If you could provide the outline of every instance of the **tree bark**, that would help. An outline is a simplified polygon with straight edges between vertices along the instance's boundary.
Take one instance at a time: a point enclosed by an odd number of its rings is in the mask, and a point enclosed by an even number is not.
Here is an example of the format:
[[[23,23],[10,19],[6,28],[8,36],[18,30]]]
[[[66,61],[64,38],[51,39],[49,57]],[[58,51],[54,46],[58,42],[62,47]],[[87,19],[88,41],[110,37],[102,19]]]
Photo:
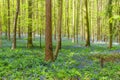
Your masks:
[[[86,39],[86,45],[84,46],[89,47],[90,45],[90,35],[89,24],[89,20],[88,7],[88,0],[85,0],[85,4],[86,12],[86,27],[87,25],[86,30],[87,28],[86,32],[87,30],[86,36],[87,34]]]
[[[8,40],[10,40],[10,0],[8,0],[8,34],[7,37],[8,35]]]
[[[21,32],[20,23],[20,19],[19,17],[19,21],[18,30],[18,36],[20,40],[21,38]]]
[[[57,30],[58,34],[57,38],[58,36],[57,41],[57,47],[56,47],[54,60],[56,60],[58,55],[59,49],[61,49],[61,34],[62,22],[62,6],[63,0],[60,0],[59,3],[59,13],[58,17],[59,15],[58,22],[58,27]]]
[[[70,32],[69,27],[69,0],[67,0],[67,4],[66,2],[67,6],[67,12],[68,14],[66,15],[67,17],[67,25],[66,23],[67,27],[67,36],[69,40],[70,38]]]
[[[100,10],[100,6],[99,3],[100,5],[99,1],[101,0],[97,0],[97,41],[100,41],[100,13],[99,15]]]
[[[76,22],[77,20],[76,25],[76,41],[78,45],[79,32],[78,34],[79,28],[79,19],[80,15],[79,17],[80,13],[79,15],[80,5],[80,0],[76,1],[77,3],[76,2],[77,8],[77,13]]]
[[[57,9],[56,11],[55,1],[57,0],[54,0],[54,40],[56,40],[56,31],[57,33],[56,28],[56,17],[57,19],[56,15]]]
[[[40,48],[42,48],[42,30],[44,29],[40,28],[39,29],[39,40]]]
[[[2,29],[1,18],[0,21],[0,47],[2,47]]]
[[[19,21],[18,30],[18,34],[19,40],[21,37],[21,27],[20,22],[21,24],[21,18],[19,16]],[[21,15],[20,12],[19,10],[19,15]]]
[[[12,49],[15,49],[16,47],[16,34],[17,24],[19,12],[20,4],[20,0],[17,0],[17,4],[16,13],[14,21],[14,27],[13,40],[12,45]]]
[[[52,9],[51,0],[46,0],[46,22],[45,35],[45,45],[46,43],[45,50],[45,60],[48,61],[53,61],[53,53],[52,50],[53,52],[52,47],[52,12],[51,7]]]
[[[109,22],[109,48],[112,48],[112,36],[113,38],[112,29],[112,24],[113,23]],[[109,5],[108,11],[109,15],[108,15],[110,19],[112,16],[112,0],[109,0],[108,7]]]
[[[28,26],[28,35],[27,48],[32,48],[33,47],[32,36],[32,1],[30,0],[28,0],[28,17],[29,21]]]
[[[71,29],[73,29],[72,38],[72,42],[75,43],[75,0],[73,0],[73,20],[72,18],[73,22],[72,24],[73,28]]]

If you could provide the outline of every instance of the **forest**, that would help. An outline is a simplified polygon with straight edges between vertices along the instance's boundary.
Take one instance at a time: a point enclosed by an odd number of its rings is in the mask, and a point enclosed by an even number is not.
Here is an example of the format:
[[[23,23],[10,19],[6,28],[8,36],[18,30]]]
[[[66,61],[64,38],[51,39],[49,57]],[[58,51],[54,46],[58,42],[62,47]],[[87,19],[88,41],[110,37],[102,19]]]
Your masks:
[[[0,80],[120,80],[120,0],[0,0]]]

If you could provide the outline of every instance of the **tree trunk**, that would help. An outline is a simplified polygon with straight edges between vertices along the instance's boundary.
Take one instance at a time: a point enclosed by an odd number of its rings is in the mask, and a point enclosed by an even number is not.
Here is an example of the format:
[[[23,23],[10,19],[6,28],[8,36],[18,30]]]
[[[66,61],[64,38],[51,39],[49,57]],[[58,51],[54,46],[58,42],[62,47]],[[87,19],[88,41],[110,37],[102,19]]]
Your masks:
[[[99,15],[100,10],[100,6],[99,3],[100,5],[99,1],[101,0],[97,0],[97,41],[100,41],[100,13]]]
[[[13,40],[12,45],[12,49],[15,49],[16,47],[16,35],[17,23],[19,12],[20,4],[20,0],[17,0],[17,4],[16,13],[14,21],[14,27]]]
[[[93,17],[94,12],[93,11],[91,11],[91,34],[92,42],[94,42],[94,26],[93,21],[94,15]],[[94,2],[91,2],[91,10],[92,10],[93,10],[94,6]]]
[[[54,60],[56,60],[58,55],[59,49],[61,49],[61,33],[62,21],[62,6],[63,0],[60,0],[59,3],[59,13],[58,17],[59,15],[58,22],[58,27],[57,31],[58,29],[57,33],[58,31],[58,35],[57,38],[58,36],[57,41],[57,47],[56,47]]]
[[[0,21],[0,47],[2,47],[2,29],[1,18]]]
[[[68,39],[70,39],[70,33],[69,29],[69,0],[67,0],[67,4],[66,2],[67,6],[67,12],[68,14],[66,15],[67,17],[67,33],[68,37],[67,35]]]
[[[54,27],[55,25],[54,30],[54,40],[56,40],[56,22],[55,24]]]
[[[85,38],[84,31],[85,33],[84,26],[84,14],[83,13],[85,12],[81,11],[81,17],[82,15],[81,20],[82,20],[81,24],[82,22],[81,28],[82,26],[82,41],[85,40],[84,36]],[[83,6],[82,4],[82,8],[83,10]]]
[[[41,41],[42,34],[41,29],[40,27],[40,35],[39,33],[40,37],[40,49],[42,46],[42,41],[41,43],[42,39]]]
[[[10,40],[10,0],[8,0],[8,34],[7,37],[8,35],[8,40]]]
[[[72,36],[73,34],[72,38],[72,42],[75,43],[75,0],[73,0],[73,20],[72,18],[73,22],[72,24],[73,28],[73,31]]]
[[[86,27],[87,25],[86,30],[87,28],[86,32],[87,30],[86,36],[87,34],[86,39],[86,47],[89,47],[90,45],[90,35],[89,24],[89,20],[88,7],[88,0],[85,0],[86,13]]]
[[[28,26],[28,35],[27,48],[29,48],[33,47],[32,36],[32,1],[30,0],[28,0],[28,17],[29,21]]]
[[[80,13],[79,15],[80,5],[80,0],[76,1],[77,3],[76,2],[77,8],[77,13],[76,22],[77,20],[76,25],[76,41],[78,45],[78,37],[79,33],[78,35],[79,25],[79,17]]]
[[[57,0],[54,0],[54,40],[56,40],[56,31],[57,33],[56,28],[56,17],[57,19],[56,15],[57,9],[56,11],[55,1]]]
[[[8,22],[6,20],[8,19],[4,16],[7,16],[5,12],[5,9],[3,9],[4,13],[3,11],[3,22],[2,20],[3,24],[4,26],[5,24],[5,38],[7,38],[7,28],[8,30],[6,23]],[[6,0],[3,0],[3,4],[2,2],[3,6],[2,4],[3,8],[6,8]]]
[[[45,36],[45,45],[46,43],[45,50],[45,60],[48,61],[53,61],[53,57],[52,46],[52,12],[51,7],[52,9],[51,0],[46,0],[46,23]]]
[[[109,22],[109,48],[112,48],[112,36],[113,38],[112,33],[112,24],[113,23]],[[110,19],[112,16],[112,0],[109,0],[108,6],[109,6],[108,10],[109,16]]]
[[[20,22],[21,24],[21,18],[19,16],[19,20],[18,31],[18,37],[20,40],[21,36],[21,27]],[[21,15],[20,12],[22,11],[19,11],[19,15]],[[21,5],[21,4],[20,3],[20,5]]]
[[[20,40],[21,38],[21,32],[20,23],[20,19],[19,17],[19,21],[18,30],[18,36]]]
[[[1,17],[2,13],[1,11],[0,14],[0,49],[2,46],[2,15]],[[2,11],[1,7],[0,10]]]

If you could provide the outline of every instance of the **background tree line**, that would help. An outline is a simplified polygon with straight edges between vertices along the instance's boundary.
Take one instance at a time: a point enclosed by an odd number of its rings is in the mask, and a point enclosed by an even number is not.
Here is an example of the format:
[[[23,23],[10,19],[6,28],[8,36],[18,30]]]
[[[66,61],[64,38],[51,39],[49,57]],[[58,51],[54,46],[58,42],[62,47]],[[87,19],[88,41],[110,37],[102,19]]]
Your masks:
[[[27,38],[27,45],[26,43],[27,48],[30,48],[34,46],[33,41],[38,35],[40,38],[40,47],[42,47],[41,44],[41,40],[42,36],[45,36],[46,46],[45,48],[46,52],[46,60],[53,60],[57,58],[58,53],[61,48],[62,44],[62,38],[66,38],[70,40],[75,43],[79,44],[80,41],[84,41],[86,42],[85,46],[89,47],[91,42],[98,42],[96,41],[103,42],[108,42],[108,47],[112,49],[112,42],[116,42],[120,43],[120,1],[118,0],[1,0],[0,2],[0,45],[2,48],[2,38],[1,36],[4,35],[4,38],[10,41],[11,39],[12,43],[12,49],[16,49],[16,40],[24,37]],[[55,51],[53,55],[52,42],[52,36],[56,41],[57,39],[57,45]]]

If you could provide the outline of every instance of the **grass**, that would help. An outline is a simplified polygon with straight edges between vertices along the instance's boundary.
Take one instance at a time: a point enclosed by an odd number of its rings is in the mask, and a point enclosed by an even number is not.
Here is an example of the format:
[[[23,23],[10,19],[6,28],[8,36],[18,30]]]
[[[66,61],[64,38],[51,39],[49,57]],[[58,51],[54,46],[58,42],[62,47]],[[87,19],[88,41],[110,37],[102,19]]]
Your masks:
[[[120,76],[120,62],[113,62],[115,63],[109,62],[105,63],[105,64],[104,68],[101,68],[100,65],[99,59],[98,59],[93,56],[92,58],[92,55],[97,53],[98,54],[108,54],[112,51],[115,51],[120,49],[120,46],[115,46],[111,49],[109,49],[108,50],[107,45],[102,46],[97,44],[92,44],[92,46],[88,48],[84,47],[84,42],[78,43],[83,45],[77,45],[71,42],[71,40],[64,40],[62,43],[62,48],[59,53],[59,55],[56,61],[54,62],[45,62],[44,60],[45,54],[44,49],[45,51],[44,38],[42,41],[42,48],[39,48],[39,41],[37,38],[34,42],[34,45],[35,47],[31,49],[27,49],[26,46],[26,42],[28,42],[24,39],[20,39],[22,40],[17,40],[17,49],[15,50],[11,50],[11,41],[2,40],[4,41],[2,46],[4,47],[0,48],[0,80],[71,80],[69,79],[74,80],[119,80]],[[55,41],[53,41],[53,46],[55,49]]]

